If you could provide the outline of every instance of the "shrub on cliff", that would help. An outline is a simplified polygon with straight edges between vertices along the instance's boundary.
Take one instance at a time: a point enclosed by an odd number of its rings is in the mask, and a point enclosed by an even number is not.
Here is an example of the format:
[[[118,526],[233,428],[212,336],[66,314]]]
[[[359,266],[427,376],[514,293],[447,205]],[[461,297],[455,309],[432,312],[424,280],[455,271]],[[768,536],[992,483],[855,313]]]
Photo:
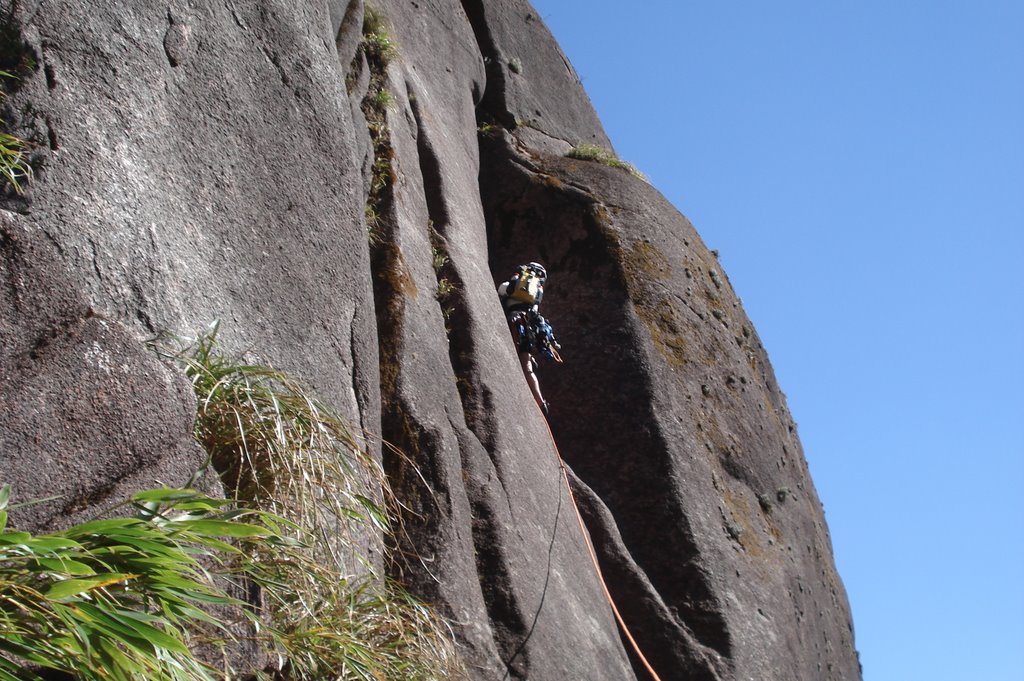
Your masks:
[[[363,549],[393,531],[386,508],[396,503],[383,470],[341,418],[285,373],[221,353],[218,347],[216,325],[189,345],[169,346],[166,341],[153,344],[157,351],[185,370],[199,402],[194,433],[234,497],[255,508],[283,517],[296,529],[291,538],[305,543],[305,553],[280,561],[272,546],[267,556],[256,555],[257,583],[263,588],[273,645],[288,671],[284,678],[397,679],[459,679],[465,676],[447,625],[393,582],[383,577]]]
[[[155,489],[133,496],[134,517],[92,521],[58,533],[36,537],[6,527],[8,488],[0,492],[0,681],[43,678],[41,670],[55,670],[84,679],[190,681],[238,678],[239,669],[216,670],[192,652],[198,647],[229,650],[237,640],[238,619],[249,622],[246,638],[263,649],[274,663],[256,678],[293,679],[465,679],[448,625],[393,582],[365,554],[365,546],[377,544],[391,530],[385,508],[390,494],[382,471],[341,420],[283,372],[226,357],[216,347],[216,326],[191,344],[153,343],[160,354],[185,369],[199,401],[195,433],[234,498],[218,500],[187,489]],[[247,604],[227,595],[226,587],[234,582],[236,591],[259,595]]]

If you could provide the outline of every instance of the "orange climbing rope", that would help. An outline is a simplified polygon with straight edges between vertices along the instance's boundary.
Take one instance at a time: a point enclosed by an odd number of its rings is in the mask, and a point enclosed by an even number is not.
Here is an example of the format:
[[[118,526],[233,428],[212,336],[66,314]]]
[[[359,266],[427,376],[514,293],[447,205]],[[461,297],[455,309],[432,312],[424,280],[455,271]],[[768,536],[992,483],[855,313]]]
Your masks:
[[[629,630],[614,601],[602,573],[593,545],[572,491],[564,462],[561,456],[549,425],[545,419],[549,434],[559,465],[566,488],[593,565],[594,569],[608,602],[623,633],[630,643],[634,652],[654,681],[662,681],[642,652],[638,644]]]

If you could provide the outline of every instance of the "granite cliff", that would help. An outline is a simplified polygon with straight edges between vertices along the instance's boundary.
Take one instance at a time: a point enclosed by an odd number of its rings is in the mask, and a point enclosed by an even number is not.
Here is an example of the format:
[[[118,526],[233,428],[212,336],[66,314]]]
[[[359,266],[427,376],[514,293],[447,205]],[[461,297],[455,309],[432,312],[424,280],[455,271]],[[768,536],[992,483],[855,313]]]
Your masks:
[[[564,459],[610,590],[642,651],[662,679],[860,679],[848,603],[832,559],[830,539],[794,425],[761,343],[719,264],[688,221],[650,185],[624,170],[566,155],[583,144],[612,147],[571,66],[526,0],[376,0],[372,14],[391,44],[367,47],[363,1],[50,0],[15,3],[6,58],[30,63],[4,103],[9,130],[34,143],[34,176],[23,195],[6,193],[0,225],[0,469],[22,498],[58,497],[14,517],[26,529],[57,526],[155,481],[183,481],[204,459],[190,432],[195,403],[185,379],[153,356],[141,341],[161,331],[188,333],[221,319],[222,340],[300,378],[373,442],[387,441],[407,453],[416,466],[375,446],[407,511],[404,539],[393,568],[408,587],[450,620],[474,680],[646,679],[621,637],[568,502],[554,442]],[[494,286],[528,259],[546,263],[551,279],[544,306],[561,339],[566,363],[541,374],[551,404],[550,432],[521,375]]]

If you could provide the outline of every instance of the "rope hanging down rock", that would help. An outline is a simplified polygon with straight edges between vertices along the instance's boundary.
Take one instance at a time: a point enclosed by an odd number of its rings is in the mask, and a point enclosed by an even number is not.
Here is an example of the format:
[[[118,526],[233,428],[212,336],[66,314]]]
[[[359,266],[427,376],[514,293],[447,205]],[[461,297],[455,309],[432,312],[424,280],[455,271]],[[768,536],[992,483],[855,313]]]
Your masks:
[[[583,538],[588,550],[596,575],[623,634],[629,642],[634,652],[645,668],[653,681],[662,681],[642,652],[638,644],[628,628],[616,605],[602,574],[595,550],[579,509],[569,481],[565,465],[550,428],[545,417],[544,422],[547,428],[559,465],[572,507],[575,513]]]

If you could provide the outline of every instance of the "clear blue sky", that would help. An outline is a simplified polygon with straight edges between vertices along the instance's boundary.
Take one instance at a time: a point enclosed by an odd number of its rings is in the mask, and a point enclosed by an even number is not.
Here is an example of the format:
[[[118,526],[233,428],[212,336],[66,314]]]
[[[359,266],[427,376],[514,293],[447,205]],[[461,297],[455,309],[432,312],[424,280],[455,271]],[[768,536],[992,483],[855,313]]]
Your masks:
[[[830,528],[838,567],[849,594],[866,681],[1021,681],[1024,677],[1024,178],[1024,0],[673,0],[535,0],[534,4],[563,47],[590,95],[620,156],[636,165],[695,225],[710,248],[718,249],[725,269],[764,341],[795,418]]]

